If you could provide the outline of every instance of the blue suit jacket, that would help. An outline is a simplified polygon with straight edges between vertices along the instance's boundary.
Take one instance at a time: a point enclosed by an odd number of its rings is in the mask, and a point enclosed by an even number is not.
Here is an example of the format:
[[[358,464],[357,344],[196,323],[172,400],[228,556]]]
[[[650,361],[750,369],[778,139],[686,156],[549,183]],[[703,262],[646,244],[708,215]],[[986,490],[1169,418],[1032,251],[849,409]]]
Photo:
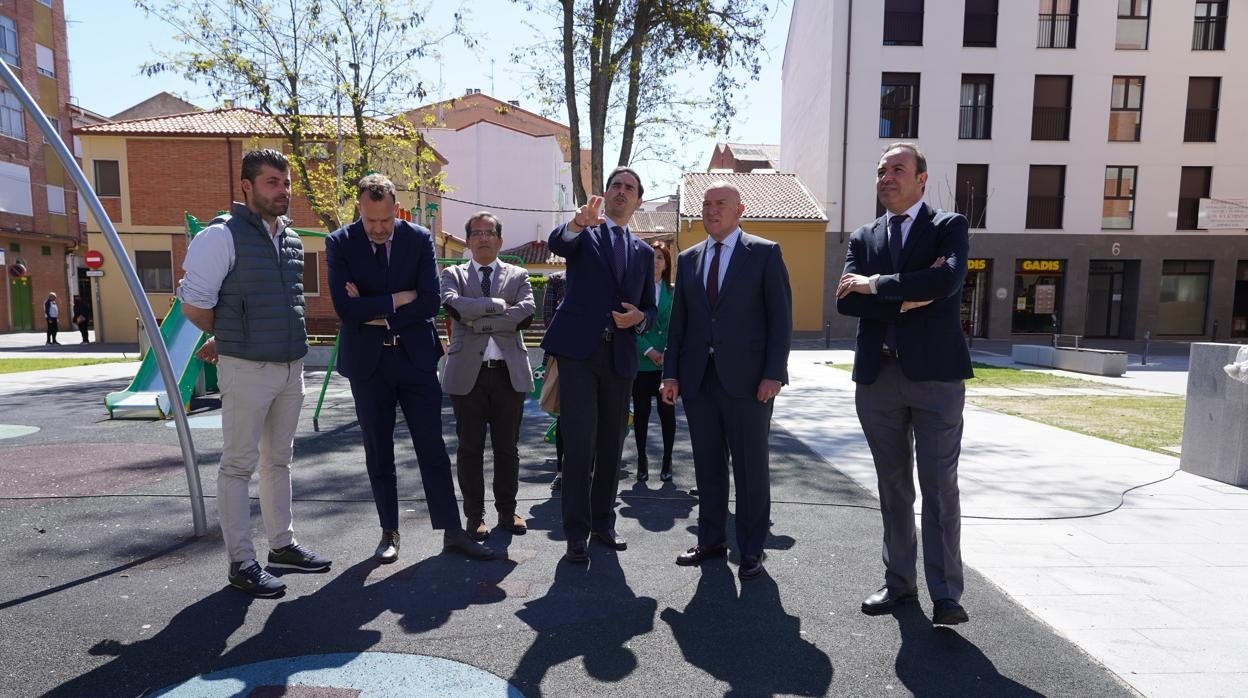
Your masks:
[[[680,395],[687,397],[696,396],[701,388],[710,349],[714,350],[716,372],[726,393],[735,398],[754,397],[763,378],[787,383],[787,365],[792,335],[792,303],[790,283],[778,243],[742,232],[730,260],[714,307],[709,303],[702,277],[706,244],[699,243],[681,252],[676,261],[676,280],[664,367],[664,378],[678,380]]]
[[[855,231],[850,238],[843,272],[868,276],[879,274],[876,295],[853,293],[837,301],[838,313],[859,318],[853,379],[859,383],[873,384],[878,374],[886,326],[896,324],[899,359],[904,375],[911,380],[958,380],[974,377],[961,322],[961,293],[969,250],[968,222],[961,214],[935,210],[924,204],[920,209],[906,239],[898,269],[893,268],[888,246],[888,232],[884,217]],[[931,300],[929,305],[902,313],[900,307],[903,300]],[[939,257],[945,257],[945,264],[936,268],[930,267]]]
[[[614,370],[622,377],[632,378],[639,368],[636,347],[637,328],[617,329],[610,312],[623,310],[620,303],[629,302],[645,314],[644,327],[652,326],[656,320],[653,250],[633,235],[628,235],[626,251],[626,273],[622,284],[617,282],[613,268],[613,252],[605,225],[590,226],[568,241],[562,238],[566,224],[553,230],[549,238],[550,250],[568,260],[564,296],[548,327],[541,347],[553,356],[584,360],[591,356],[602,341],[603,331],[608,328],[615,330],[612,345]]]
[[[325,241],[330,292],[335,310],[341,321],[337,367],[342,375],[354,380],[368,378],[377,369],[383,348],[382,342],[393,333],[400,337],[401,348],[416,366],[434,367],[442,352],[433,321],[441,305],[439,277],[436,266],[432,236],[427,229],[396,219],[389,260],[388,273],[383,279],[374,251],[361,223],[357,220],[331,234]],[[394,311],[391,293],[406,290],[417,290],[417,300]],[[359,298],[349,298],[345,288],[346,282],[353,282],[361,293]],[[390,327],[364,324],[376,318],[386,318]]]

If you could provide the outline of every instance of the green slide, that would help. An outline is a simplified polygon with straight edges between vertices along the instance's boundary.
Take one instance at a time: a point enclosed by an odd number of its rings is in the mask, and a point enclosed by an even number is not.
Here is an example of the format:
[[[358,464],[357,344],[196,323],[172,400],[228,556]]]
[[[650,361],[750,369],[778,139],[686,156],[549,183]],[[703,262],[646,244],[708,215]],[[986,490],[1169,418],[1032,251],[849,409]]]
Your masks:
[[[154,352],[149,349],[144,355],[138,373],[127,389],[107,394],[105,403],[111,418],[163,419],[171,416],[171,409]],[[182,312],[180,299],[176,299],[160,326],[160,333],[169,353],[174,371],[178,376],[178,386],[184,403],[188,405],[206,365],[193,355],[206,340],[206,335],[189,321]]]

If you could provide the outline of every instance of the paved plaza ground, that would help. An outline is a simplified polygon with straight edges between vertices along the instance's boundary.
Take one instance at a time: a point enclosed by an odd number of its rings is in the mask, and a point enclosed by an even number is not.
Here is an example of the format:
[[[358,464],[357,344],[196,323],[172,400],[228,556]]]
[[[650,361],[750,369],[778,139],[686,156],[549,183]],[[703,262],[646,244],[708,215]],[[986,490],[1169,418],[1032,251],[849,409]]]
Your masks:
[[[969,625],[932,629],[928,596],[890,616],[869,618],[858,611],[862,598],[881,584],[880,524],[870,460],[855,419],[849,374],[826,365],[853,357],[844,346],[793,351],[791,383],[778,400],[771,442],[773,522],[764,577],[744,583],[736,578],[736,557],[692,569],[673,565],[676,554],[693,544],[696,506],[687,433],[680,417],[674,483],[634,482],[631,437],[625,451],[616,527],[630,542],[622,553],[591,543],[589,566],[563,564],[558,500],[549,493],[554,449],[541,439],[550,420],[530,404],[522,433],[521,510],[531,529],[521,537],[494,530],[487,542],[502,554],[484,564],[440,553],[440,537],[431,532],[406,432],[398,428],[404,545],[399,563],[381,568],[370,560],[378,533],[347,383],[333,378],[316,432],[311,418],[322,373],[308,372],[308,395],[296,444],[295,523],[299,539],[336,560],[328,574],[287,574],[288,593],[280,600],[253,600],[227,586],[220,533],[194,539],[178,437],[170,422],[108,420],[102,396],[127,384],[136,364],[110,364],[0,376],[0,598],[0,695],[130,696],[170,689],[170,695],[277,695],[289,683],[291,696],[463,695],[1237,695],[1248,685],[1241,658],[1248,641],[1248,594],[1237,590],[1248,567],[1248,502],[1245,491],[1176,471],[1178,458],[1141,451],[975,408],[968,408],[962,480]],[[205,493],[213,494],[221,441],[217,399],[192,403],[192,431]],[[1187,366],[1176,349],[1132,370],[1105,389],[1174,393]],[[1008,347],[977,342],[975,360],[1008,364]],[[9,336],[0,338],[0,356],[46,354]],[[442,419],[449,449],[456,447],[449,402]],[[119,347],[58,347],[68,354]]]

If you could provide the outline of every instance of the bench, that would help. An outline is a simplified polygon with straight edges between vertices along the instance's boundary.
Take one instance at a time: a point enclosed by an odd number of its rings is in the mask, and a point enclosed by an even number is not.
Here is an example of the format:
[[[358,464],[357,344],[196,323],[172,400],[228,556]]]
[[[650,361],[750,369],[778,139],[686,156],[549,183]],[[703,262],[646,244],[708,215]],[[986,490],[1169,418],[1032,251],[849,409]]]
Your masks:
[[[1106,376],[1121,376],[1126,372],[1127,352],[1070,346],[1026,345],[1012,345],[1011,359],[1016,363],[1054,368],[1076,372]]]

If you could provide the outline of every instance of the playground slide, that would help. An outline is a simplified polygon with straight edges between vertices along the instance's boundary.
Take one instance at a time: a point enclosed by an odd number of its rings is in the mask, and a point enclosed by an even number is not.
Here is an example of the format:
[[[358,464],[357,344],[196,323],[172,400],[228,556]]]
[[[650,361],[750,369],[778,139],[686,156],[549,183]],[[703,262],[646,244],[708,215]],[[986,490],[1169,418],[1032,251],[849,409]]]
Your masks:
[[[136,376],[127,389],[108,394],[104,400],[111,418],[162,419],[171,417],[171,407],[156,360],[155,352],[149,349],[145,354]],[[195,391],[205,364],[193,355],[206,340],[206,336],[186,318],[181,309],[181,301],[176,299],[160,326],[160,332],[169,354],[174,371],[178,376],[178,385],[184,404],[188,404]]]

